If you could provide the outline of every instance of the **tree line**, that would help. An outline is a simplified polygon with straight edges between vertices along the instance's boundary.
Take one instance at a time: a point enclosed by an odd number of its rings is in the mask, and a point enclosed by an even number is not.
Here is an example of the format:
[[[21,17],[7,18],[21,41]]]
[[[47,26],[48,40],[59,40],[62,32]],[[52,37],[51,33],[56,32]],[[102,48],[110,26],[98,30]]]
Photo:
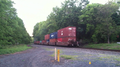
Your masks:
[[[24,24],[22,20],[22,19],[17,16],[16,10],[13,6],[14,2],[10,0],[0,0],[0,46],[9,45],[22,44],[26,44],[30,43],[31,39],[31,38],[27,32],[24,26]]]
[[[49,34],[53,32],[55,32],[59,29],[69,26],[74,26],[78,28],[79,33],[77,33],[83,36],[79,36],[79,40],[82,40],[83,42],[94,43],[102,43],[109,42],[107,43],[113,42],[120,41],[120,38],[118,38],[116,37],[120,35],[120,15],[119,6],[119,2],[117,3],[110,1],[105,4],[101,4],[97,3],[89,4],[89,1],[87,0],[65,0],[62,4],[61,2],[61,7],[57,7],[57,6],[53,8],[53,12],[51,12],[48,16],[46,21],[43,21],[38,23],[34,26],[33,35],[35,41],[44,40],[44,35]]]

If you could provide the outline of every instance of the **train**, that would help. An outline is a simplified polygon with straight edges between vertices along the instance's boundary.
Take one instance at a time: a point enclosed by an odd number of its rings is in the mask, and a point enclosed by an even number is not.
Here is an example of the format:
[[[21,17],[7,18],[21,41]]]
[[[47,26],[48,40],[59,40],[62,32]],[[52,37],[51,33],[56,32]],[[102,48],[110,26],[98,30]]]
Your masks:
[[[34,44],[45,45],[51,45],[64,46],[74,46],[72,47],[76,46],[76,47],[81,45],[80,40],[83,35],[81,35],[85,33],[85,31],[82,31],[81,33],[81,28],[82,30],[87,27],[84,26],[86,25],[81,25],[84,27],[74,27],[70,26],[57,30],[57,32],[52,32],[54,33],[47,34],[44,36],[44,40],[40,41],[34,41]]]

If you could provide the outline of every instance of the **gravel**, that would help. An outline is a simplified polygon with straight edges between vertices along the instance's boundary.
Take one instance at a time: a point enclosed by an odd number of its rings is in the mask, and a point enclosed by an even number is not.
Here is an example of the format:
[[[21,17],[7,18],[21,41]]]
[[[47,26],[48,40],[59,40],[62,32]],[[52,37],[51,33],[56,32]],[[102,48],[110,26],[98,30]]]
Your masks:
[[[34,48],[26,50],[26,51],[19,52],[12,54],[4,55],[0,55],[0,67],[120,67],[120,52],[106,51],[99,50],[85,49],[78,48],[66,47],[54,46],[38,45],[33,45]],[[65,59],[67,58],[60,57],[60,62],[56,62],[58,61],[54,60],[54,57],[52,56],[50,56],[54,54],[54,48],[60,49],[60,56],[65,55],[75,57],[71,59]],[[91,62],[91,64],[88,63]]]

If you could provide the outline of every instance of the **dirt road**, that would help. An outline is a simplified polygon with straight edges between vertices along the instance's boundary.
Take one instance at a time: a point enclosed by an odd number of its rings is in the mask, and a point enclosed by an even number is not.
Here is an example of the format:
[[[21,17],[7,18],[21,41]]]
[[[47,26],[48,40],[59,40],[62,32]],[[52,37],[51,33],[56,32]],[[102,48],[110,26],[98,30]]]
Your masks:
[[[103,51],[97,50],[93,50],[85,49],[65,47],[51,46],[37,45],[33,45],[34,48],[26,50],[26,51],[16,53],[7,55],[1,55],[0,58],[0,67],[120,67],[120,53],[118,52]],[[60,57],[60,62],[55,61],[54,58],[54,48],[56,48],[60,50],[60,54],[61,58]],[[88,63],[92,62],[91,63],[91,64]]]

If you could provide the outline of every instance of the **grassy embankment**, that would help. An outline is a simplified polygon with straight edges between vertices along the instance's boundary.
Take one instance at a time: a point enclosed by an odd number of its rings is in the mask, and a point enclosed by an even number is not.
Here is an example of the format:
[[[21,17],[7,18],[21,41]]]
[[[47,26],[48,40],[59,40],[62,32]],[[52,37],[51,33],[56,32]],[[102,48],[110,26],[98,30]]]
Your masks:
[[[5,46],[1,48],[0,49],[0,55],[7,54],[9,54],[22,51],[32,48],[33,47],[29,47],[26,45],[16,45],[12,46],[14,45],[10,46],[6,45],[8,46]]]
[[[114,43],[109,44],[107,43],[102,43],[98,44],[89,44],[82,47],[88,48],[92,48],[105,49],[109,49],[116,50],[120,50],[120,44]]]

